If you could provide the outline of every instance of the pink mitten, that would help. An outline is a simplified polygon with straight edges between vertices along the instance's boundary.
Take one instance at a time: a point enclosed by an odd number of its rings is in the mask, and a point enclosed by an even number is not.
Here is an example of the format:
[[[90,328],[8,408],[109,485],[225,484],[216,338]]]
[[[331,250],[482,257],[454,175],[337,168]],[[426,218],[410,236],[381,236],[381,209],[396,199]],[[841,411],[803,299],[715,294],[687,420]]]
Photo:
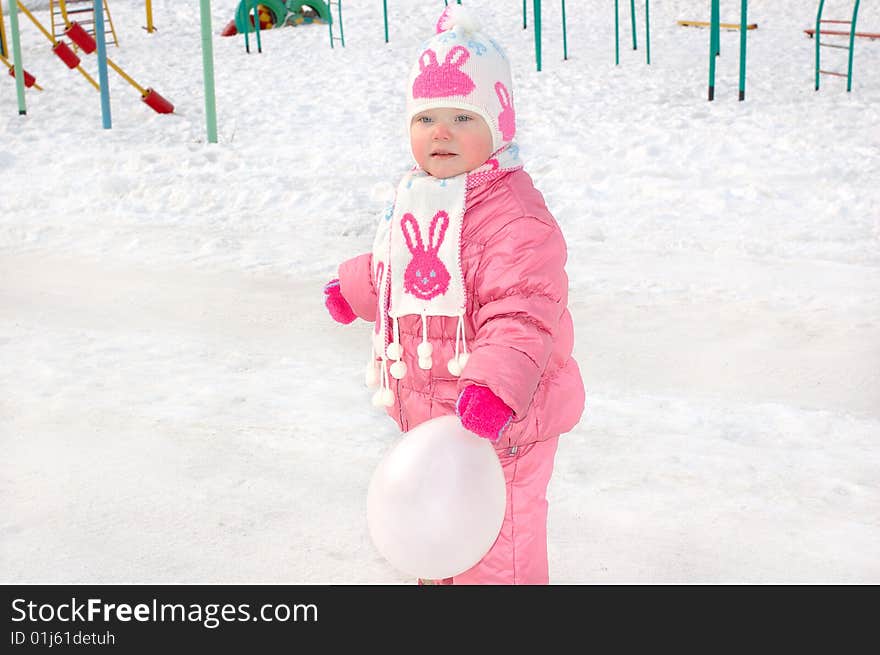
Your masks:
[[[340,283],[338,279],[333,279],[323,289],[325,296],[325,305],[333,319],[338,322],[344,324],[348,324],[355,320],[356,316],[350,305],[342,295],[340,288]]]
[[[497,441],[512,418],[513,412],[505,403],[488,388],[476,385],[470,385],[461,392],[456,405],[456,412],[465,428],[491,441]]]

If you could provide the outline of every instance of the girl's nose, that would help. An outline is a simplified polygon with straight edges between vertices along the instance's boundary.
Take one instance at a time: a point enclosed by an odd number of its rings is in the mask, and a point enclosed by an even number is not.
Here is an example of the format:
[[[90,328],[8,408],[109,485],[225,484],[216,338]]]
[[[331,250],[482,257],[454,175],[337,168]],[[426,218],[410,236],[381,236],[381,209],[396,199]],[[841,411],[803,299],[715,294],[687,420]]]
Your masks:
[[[433,135],[433,139],[438,140],[445,140],[451,138],[451,131],[449,127],[446,123],[442,121],[438,121],[434,127]]]

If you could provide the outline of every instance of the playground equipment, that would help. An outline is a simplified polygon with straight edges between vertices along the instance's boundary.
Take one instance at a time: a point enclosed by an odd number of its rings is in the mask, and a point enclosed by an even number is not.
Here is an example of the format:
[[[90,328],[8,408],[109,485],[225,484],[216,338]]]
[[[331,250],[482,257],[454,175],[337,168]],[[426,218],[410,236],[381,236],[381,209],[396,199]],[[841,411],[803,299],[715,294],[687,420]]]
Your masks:
[[[147,26],[142,27],[150,34],[158,29],[153,25],[152,6],[151,0],[145,0],[145,9]]]
[[[650,66],[650,23],[649,0],[645,0],[645,19],[646,41],[646,63]],[[618,0],[615,0],[615,65],[619,65],[619,15]],[[635,0],[630,0],[633,51],[638,49],[637,42]]]
[[[42,24],[24,4],[21,0],[13,0],[10,3],[10,16],[12,15],[13,5],[16,5],[37,28],[51,43],[53,52],[62,60],[68,68],[75,69],[97,90],[100,91],[100,85],[81,67],[79,58],[64,41],[56,40],[53,36]],[[13,27],[13,33],[17,32],[17,27]]]
[[[711,27],[711,22],[683,20],[678,20],[677,24],[687,27]],[[740,24],[732,23],[719,23],[720,29],[731,30],[738,30],[742,27]],[[746,26],[748,30],[752,30],[757,29],[758,25],[756,23],[752,23]]]
[[[536,63],[536,69],[539,73],[542,68],[542,35],[541,4],[540,0],[534,0],[533,6],[534,22],[534,43]],[[563,48],[564,60],[568,60],[567,37],[567,28],[565,0],[561,0],[561,15],[563,34]],[[526,29],[527,23],[527,1],[523,0],[523,29]]]
[[[41,86],[36,83],[36,78],[26,70],[23,71],[24,81],[24,85],[27,89],[33,87],[41,91],[43,90]],[[11,77],[15,78],[16,74],[14,65],[9,62],[4,56],[0,55],[0,61],[7,66]]]
[[[210,10],[210,0],[200,0],[200,15],[204,81],[207,136],[209,143],[217,143],[217,127],[214,82],[212,36]]]
[[[70,22],[75,21],[88,33],[96,38],[95,32],[97,23],[96,4],[95,0],[50,0],[51,28],[53,37],[58,38],[64,35],[64,31]],[[107,0],[100,0],[102,9],[104,25],[109,27],[109,31],[105,33],[109,40],[105,41],[108,45],[111,43],[118,47],[118,42]]]
[[[222,29],[221,36],[230,36],[241,33],[245,35],[246,50],[250,52],[248,34],[252,32],[256,33],[258,51],[261,52],[260,31],[283,26],[295,26],[324,23],[328,25],[331,49],[336,41],[340,41],[344,48],[344,34],[342,24],[342,11],[341,0],[240,0],[233,19]],[[332,4],[336,6],[340,36],[334,34],[334,21],[331,9]]]
[[[709,81],[708,90],[708,101],[714,101],[716,59],[720,54],[720,15],[719,0],[711,0],[710,46]],[[739,93],[738,100],[743,101],[745,97],[746,51],[746,37],[748,29],[747,16],[747,0],[741,0],[740,43]]]
[[[90,54],[98,49],[99,69],[102,84],[98,84],[80,65],[80,58],[65,41],[57,39],[33,14],[20,0],[10,2],[10,16],[15,15],[12,28],[14,41],[18,41],[17,9],[21,10],[50,42],[54,53],[71,69],[77,69],[102,96],[102,111],[105,127],[109,127],[109,96],[105,65],[109,65],[115,71],[129,84],[140,92],[142,101],[158,113],[173,113],[173,105],[152,88],[144,88],[128,75],[106,55],[103,28],[103,16],[97,16],[95,24],[97,40],[75,21],[66,20],[64,35],[86,54]],[[17,53],[15,69],[19,69],[20,53]]]
[[[855,36],[865,36],[869,38],[880,38],[880,34],[866,33],[857,33],[856,28],[860,0],[855,0],[852,16],[850,21],[822,19],[825,0],[820,0],[816,20],[816,26],[814,30],[805,30],[811,37],[815,34],[816,45],[815,52],[815,90],[819,90],[821,74],[848,78],[846,89],[850,93],[852,85],[853,55]],[[848,50],[848,65],[846,73],[821,69],[820,58],[820,47],[836,48]],[[829,43],[821,41],[821,35],[849,36],[848,46]],[[822,23],[851,25],[849,31],[831,30],[820,30]]]

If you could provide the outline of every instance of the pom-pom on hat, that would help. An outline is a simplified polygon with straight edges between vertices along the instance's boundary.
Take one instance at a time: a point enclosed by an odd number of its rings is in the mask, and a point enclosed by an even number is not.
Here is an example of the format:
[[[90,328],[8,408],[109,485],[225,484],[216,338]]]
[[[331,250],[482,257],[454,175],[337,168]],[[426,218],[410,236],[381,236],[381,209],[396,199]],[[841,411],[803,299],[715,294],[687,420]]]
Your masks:
[[[494,152],[513,140],[515,133],[515,117],[510,66],[505,53],[497,43],[480,30],[480,24],[472,14],[462,6],[455,4],[446,8],[437,23],[435,34],[421,46],[418,59],[410,72],[407,89],[407,127],[416,113],[433,108],[458,108],[474,112],[482,116],[492,131]]]

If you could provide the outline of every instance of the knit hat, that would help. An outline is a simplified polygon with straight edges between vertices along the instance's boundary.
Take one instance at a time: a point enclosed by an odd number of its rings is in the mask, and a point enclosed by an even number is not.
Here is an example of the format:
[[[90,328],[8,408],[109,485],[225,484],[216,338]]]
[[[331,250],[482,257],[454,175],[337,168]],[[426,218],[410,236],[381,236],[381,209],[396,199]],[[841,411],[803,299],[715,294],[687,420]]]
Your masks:
[[[407,127],[416,113],[433,108],[459,108],[479,114],[491,128],[494,152],[513,140],[515,132],[515,114],[513,104],[511,71],[506,55],[496,42],[481,31],[478,21],[462,6],[455,4],[446,8],[437,23],[436,34],[423,44],[417,61],[411,70],[407,88]]]

